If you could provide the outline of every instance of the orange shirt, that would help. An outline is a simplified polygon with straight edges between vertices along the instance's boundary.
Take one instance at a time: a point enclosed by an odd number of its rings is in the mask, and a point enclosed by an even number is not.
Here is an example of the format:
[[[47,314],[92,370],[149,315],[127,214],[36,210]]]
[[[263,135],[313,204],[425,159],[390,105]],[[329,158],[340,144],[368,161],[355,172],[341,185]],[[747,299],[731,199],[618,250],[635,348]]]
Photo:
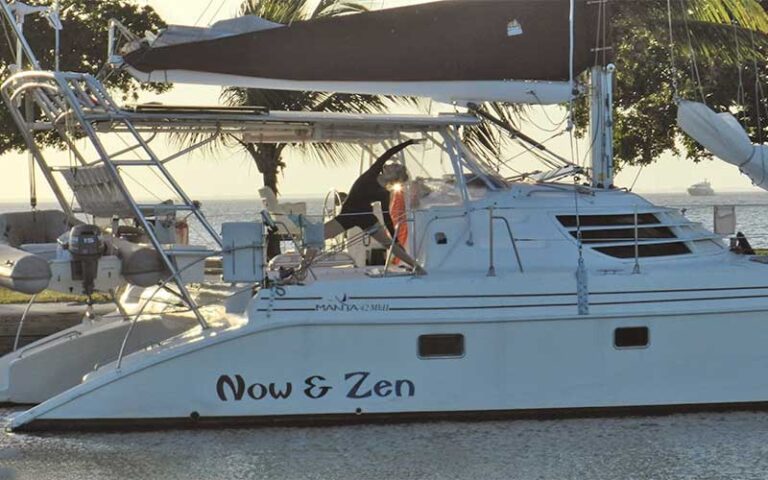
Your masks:
[[[405,248],[407,244],[408,234],[408,225],[407,221],[405,195],[403,191],[391,192],[389,210],[392,221],[397,231],[397,236],[396,240],[399,245]],[[393,264],[399,264],[399,259],[393,257]]]

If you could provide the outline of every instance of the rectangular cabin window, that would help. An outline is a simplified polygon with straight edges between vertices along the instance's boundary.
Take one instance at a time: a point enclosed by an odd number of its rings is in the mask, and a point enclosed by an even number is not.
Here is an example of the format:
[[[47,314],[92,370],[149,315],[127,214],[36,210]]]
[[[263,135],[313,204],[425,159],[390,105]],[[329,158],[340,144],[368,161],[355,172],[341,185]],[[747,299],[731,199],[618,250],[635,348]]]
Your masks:
[[[625,225],[630,226],[634,226],[635,222],[634,212],[629,214],[607,215],[579,215],[579,223],[581,227],[612,226],[620,226]],[[653,213],[638,213],[638,225],[642,225],[655,224],[659,223],[658,218]],[[562,215],[557,217],[561,224],[566,227],[577,227],[576,215]]]
[[[581,237],[584,244],[606,242],[618,242],[620,241],[633,242],[635,238],[635,232],[634,228],[629,228],[625,229],[595,230],[581,230]],[[638,240],[663,239],[675,239],[676,236],[669,227],[653,227],[647,228],[639,227],[637,233]],[[571,234],[575,239],[578,233],[576,230],[571,230]]]
[[[635,230],[635,214],[614,215],[583,215],[578,217],[578,223],[581,228],[581,238],[584,245],[614,243],[624,243],[628,245],[598,246],[592,246],[596,251],[617,258],[635,258],[635,252],[634,244],[636,235],[639,242],[646,241],[671,240],[668,242],[638,245],[638,257],[653,257],[679,255],[691,253],[690,248],[683,242],[674,242],[678,238],[670,227],[661,225],[659,219],[652,213],[637,214],[637,234]],[[577,225],[577,217],[572,215],[557,216],[558,221],[567,228],[571,237],[578,238],[579,232]]]
[[[674,243],[670,243],[646,245],[638,245],[638,253],[639,257],[656,257],[663,256],[678,255],[690,253],[690,249],[683,243],[678,242]],[[609,256],[619,258],[635,258],[635,249],[634,245],[627,245],[625,246],[600,247],[594,249]]]
[[[418,339],[418,354],[420,358],[454,358],[464,356],[465,349],[464,336],[460,334],[436,334],[432,335],[421,335]]]
[[[648,346],[649,342],[649,331],[648,327],[623,327],[615,329],[614,334],[614,346],[617,348],[643,348]]]

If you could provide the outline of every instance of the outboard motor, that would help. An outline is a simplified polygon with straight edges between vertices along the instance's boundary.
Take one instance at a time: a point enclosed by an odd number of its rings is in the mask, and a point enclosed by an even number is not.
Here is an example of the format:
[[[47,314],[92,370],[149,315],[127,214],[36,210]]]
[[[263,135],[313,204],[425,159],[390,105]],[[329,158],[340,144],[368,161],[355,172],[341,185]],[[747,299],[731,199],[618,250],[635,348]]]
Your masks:
[[[94,286],[98,271],[99,260],[105,250],[105,246],[101,234],[101,230],[96,225],[79,225],[72,228],[70,232],[68,249],[72,257],[72,276],[73,280],[81,281],[84,289],[83,293],[90,298],[94,292]]]

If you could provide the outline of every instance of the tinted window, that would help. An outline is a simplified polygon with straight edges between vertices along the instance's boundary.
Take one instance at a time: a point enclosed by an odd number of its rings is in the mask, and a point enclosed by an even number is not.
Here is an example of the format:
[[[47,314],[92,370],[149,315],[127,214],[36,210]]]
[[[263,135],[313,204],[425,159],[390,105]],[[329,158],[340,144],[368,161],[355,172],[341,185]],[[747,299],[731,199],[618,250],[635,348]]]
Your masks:
[[[423,335],[419,337],[418,342],[419,356],[423,358],[448,357],[460,357],[464,355],[464,336],[460,334],[438,334],[436,335]]]
[[[653,257],[673,255],[678,255],[690,253],[690,250],[685,243],[672,243],[645,245],[638,245],[638,257]],[[619,258],[635,258],[635,246],[630,244],[625,246],[603,247],[598,247],[594,249],[607,255]]]
[[[602,226],[617,226],[622,225],[635,226],[635,216],[633,212],[632,214],[610,215],[583,215],[579,216],[579,222],[581,227]],[[638,225],[656,224],[660,222],[654,214],[647,213],[637,214]],[[565,215],[557,217],[561,224],[566,227],[577,227],[576,216]]]
[[[627,245],[604,247],[592,247],[599,252],[617,258],[634,258],[636,253],[634,245],[635,237],[639,240],[661,240],[668,239],[673,240],[678,238],[670,227],[662,226],[648,226],[660,223],[658,219],[654,214],[645,213],[637,215],[637,232],[635,232],[635,214],[607,215],[587,215],[578,217],[580,227],[589,227],[589,230],[581,230],[581,237],[583,244],[627,242]],[[654,257],[687,254],[692,252],[684,242],[673,242],[648,245],[639,245],[637,251],[638,257]],[[558,221],[569,230],[571,236],[578,239],[577,216],[557,216]],[[601,230],[594,227],[612,227]],[[629,228],[614,228],[626,226]]]
[[[649,332],[648,327],[625,327],[623,328],[617,328],[614,333],[614,345],[618,348],[631,348],[644,347],[648,346],[649,340]]]
[[[627,229],[595,230],[581,231],[581,236],[583,243],[613,242],[624,241],[630,242],[635,240],[635,228],[629,228]],[[637,237],[639,240],[648,239],[664,239],[668,238],[672,239],[677,238],[669,227],[656,227],[644,228],[640,227],[637,232]],[[574,230],[569,233],[576,239],[578,232]]]

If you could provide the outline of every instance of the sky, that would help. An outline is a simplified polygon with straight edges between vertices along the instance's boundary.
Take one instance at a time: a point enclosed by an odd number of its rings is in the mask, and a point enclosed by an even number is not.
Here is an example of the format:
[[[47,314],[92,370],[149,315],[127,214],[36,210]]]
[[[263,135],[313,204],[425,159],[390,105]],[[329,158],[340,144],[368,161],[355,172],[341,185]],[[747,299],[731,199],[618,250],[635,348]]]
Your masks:
[[[198,152],[173,162],[170,169],[193,198],[258,198],[258,190],[262,185],[260,174],[246,155],[235,150],[215,152]],[[666,155],[654,165],[643,169],[627,168],[617,176],[616,185],[624,187],[635,185],[634,190],[642,193],[665,192],[683,192],[692,184],[706,179],[710,180],[717,191],[755,191],[749,180],[738,172],[737,168],[716,159],[696,164],[691,161]],[[282,195],[297,197],[322,195],[332,188],[347,190],[359,173],[359,157],[339,166],[323,166],[294,152],[289,152],[285,159],[288,166],[280,182]],[[137,0],[138,3],[153,6],[167,23],[189,25],[206,25],[235,15],[241,0]],[[0,191],[0,201],[14,201],[28,198],[28,169],[25,155],[9,154],[2,158],[3,187]],[[220,88],[177,84],[171,92],[163,95],[143,95],[140,102],[158,102],[175,105],[216,105],[219,100]],[[531,125],[523,129],[537,140],[549,137],[550,133],[537,128],[565,115],[555,107],[534,107]],[[424,2],[428,0],[370,0],[366,3],[373,8],[392,7]],[[570,147],[566,134],[547,144],[556,152],[566,157],[570,157]],[[170,155],[177,148],[161,139],[153,144],[161,155]],[[46,186],[38,180],[40,196],[43,200],[52,198]],[[535,167],[535,164],[522,162],[520,168]],[[136,183],[144,183],[140,174]]]

